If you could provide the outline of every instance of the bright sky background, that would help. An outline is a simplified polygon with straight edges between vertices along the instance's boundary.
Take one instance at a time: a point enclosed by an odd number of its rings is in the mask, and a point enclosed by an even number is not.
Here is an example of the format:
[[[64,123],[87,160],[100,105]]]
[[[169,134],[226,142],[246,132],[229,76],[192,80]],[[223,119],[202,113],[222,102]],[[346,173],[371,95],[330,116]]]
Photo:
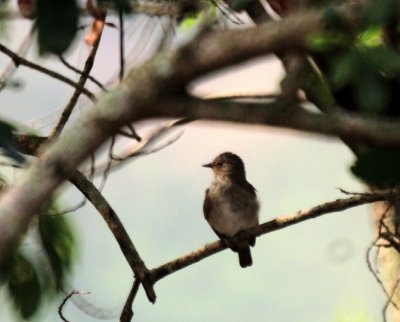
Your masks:
[[[104,195],[119,215],[148,267],[154,267],[194,250],[217,239],[203,218],[202,205],[205,190],[212,179],[211,171],[200,167],[221,152],[232,151],[241,156],[246,164],[248,179],[257,189],[261,205],[261,222],[342,197],[338,187],[351,191],[362,191],[362,186],[350,174],[348,169],[353,160],[351,153],[340,141],[292,131],[258,126],[244,126],[225,123],[199,121],[185,126],[183,136],[174,144],[155,154],[138,159],[112,174],[104,190]],[[141,289],[134,304],[135,321],[207,322],[212,321],[326,322],[357,321],[343,318],[367,316],[364,321],[379,321],[384,302],[380,289],[366,267],[365,252],[374,237],[368,207],[359,207],[342,213],[329,215],[260,237],[252,251],[254,264],[251,268],[241,269],[236,254],[225,251],[202,261],[164,279],[155,286],[158,297],[156,305],[150,304]],[[92,292],[84,298],[96,306],[119,314],[132,283],[132,274],[114,239],[101,218],[92,206],[88,206],[68,216],[75,224],[79,239],[80,253],[71,285],[75,290]],[[45,76],[21,67],[14,76],[26,84],[21,91],[5,90],[0,95],[0,116],[31,125],[53,121],[73,90]],[[275,93],[283,74],[278,61],[263,57],[242,66],[196,84],[193,92],[203,96],[242,93]],[[115,71],[118,61],[116,46],[117,30],[106,30],[95,66],[94,75],[104,80]],[[2,41],[13,48],[23,36],[28,24],[10,24]],[[82,200],[79,194],[67,184],[60,191],[65,208]],[[64,313],[72,321],[99,321],[86,315],[69,302]],[[57,313],[59,303],[54,303],[37,317],[37,321],[61,321]],[[83,64],[87,48],[80,42],[68,58],[70,62]],[[17,321],[2,304],[0,314],[0,321]],[[77,79],[53,60],[39,60],[39,62],[58,69]],[[0,292],[0,304],[6,301],[4,293]],[[28,57],[36,60],[35,48]],[[9,61],[1,55],[0,64]]]

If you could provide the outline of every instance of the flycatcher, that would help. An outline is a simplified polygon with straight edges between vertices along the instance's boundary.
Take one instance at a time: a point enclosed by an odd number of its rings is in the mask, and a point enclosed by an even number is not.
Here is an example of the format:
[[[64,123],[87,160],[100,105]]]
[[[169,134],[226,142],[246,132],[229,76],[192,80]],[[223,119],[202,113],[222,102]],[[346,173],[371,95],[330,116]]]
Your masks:
[[[259,205],[256,194],[256,190],[246,179],[244,164],[240,157],[230,152],[226,152],[217,156],[211,163],[202,166],[212,168],[214,175],[214,179],[208,189],[207,188],[203,207],[204,215],[209,224],[216,234],[224,241],[229,238],[239,234],[243,231],[254,227],[259,224],[259,214],[258,216]],[[255,246],[255,237],[249,237],[240,238],[240,235],[236,244],[228,244],[233,251],[238,252],[239,258],[240,266],[244,268],[252,265],[252,259],[249,245]]]

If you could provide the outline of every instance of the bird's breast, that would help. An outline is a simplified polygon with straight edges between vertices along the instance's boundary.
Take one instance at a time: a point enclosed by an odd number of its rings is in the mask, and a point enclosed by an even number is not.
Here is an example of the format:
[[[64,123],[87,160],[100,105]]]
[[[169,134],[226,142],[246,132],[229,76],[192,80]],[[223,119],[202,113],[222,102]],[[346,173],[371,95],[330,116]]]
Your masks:
[[[224,235],[231,237],[243,230],[249,229],[258,225],[259,221],[258,214],[259,205],[255,195],[250,193],[239,186],[232,184],[228,185],[214,184],[210,186],[207,196],[211,204],[210,211],[207,219],[212,228]]]

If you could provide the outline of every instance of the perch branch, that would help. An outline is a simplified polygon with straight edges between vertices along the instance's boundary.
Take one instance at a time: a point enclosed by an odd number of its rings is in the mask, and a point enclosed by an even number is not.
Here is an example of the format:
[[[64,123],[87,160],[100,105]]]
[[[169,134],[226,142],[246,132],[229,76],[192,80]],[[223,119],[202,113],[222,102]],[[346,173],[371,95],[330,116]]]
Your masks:
[[[386,200],[394,201],[400,199],[400,189],[377,191],[369,194],[356,195],[345,199],[339,199],[319,205],[308,210],[303,210],[289,215],[276,218],[247,231],[250,236],[259,236],[297,224],[301,222],[322,216],[330,213],[342,211],[354,207],[365,204]],[[207,244],[199,249],[160,266],[151,270],[149,276],[153,283],[181,269],[191,265],[201,260],[227,248],[227,247],[222,241],[217,241],[212,243]]]

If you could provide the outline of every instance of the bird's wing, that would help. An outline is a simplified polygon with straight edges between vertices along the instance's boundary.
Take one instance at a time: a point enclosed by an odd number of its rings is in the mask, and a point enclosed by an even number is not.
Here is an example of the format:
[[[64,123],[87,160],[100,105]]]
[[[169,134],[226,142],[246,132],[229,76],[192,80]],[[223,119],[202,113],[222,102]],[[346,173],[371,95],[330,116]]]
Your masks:
[[[254,188],[255,187],[248,182],[246,180],[243,185],[242,183],[242,187],[249,193],[253,196],[255,197],[256,195],[256,191],[258,191]]]
[[[205,193],[205,197],[203,205],[203,211],[205,219],[208,220],[210,216],[212,209],[212,204],[210,200],[209,191],[209,189],[207,189]]]

